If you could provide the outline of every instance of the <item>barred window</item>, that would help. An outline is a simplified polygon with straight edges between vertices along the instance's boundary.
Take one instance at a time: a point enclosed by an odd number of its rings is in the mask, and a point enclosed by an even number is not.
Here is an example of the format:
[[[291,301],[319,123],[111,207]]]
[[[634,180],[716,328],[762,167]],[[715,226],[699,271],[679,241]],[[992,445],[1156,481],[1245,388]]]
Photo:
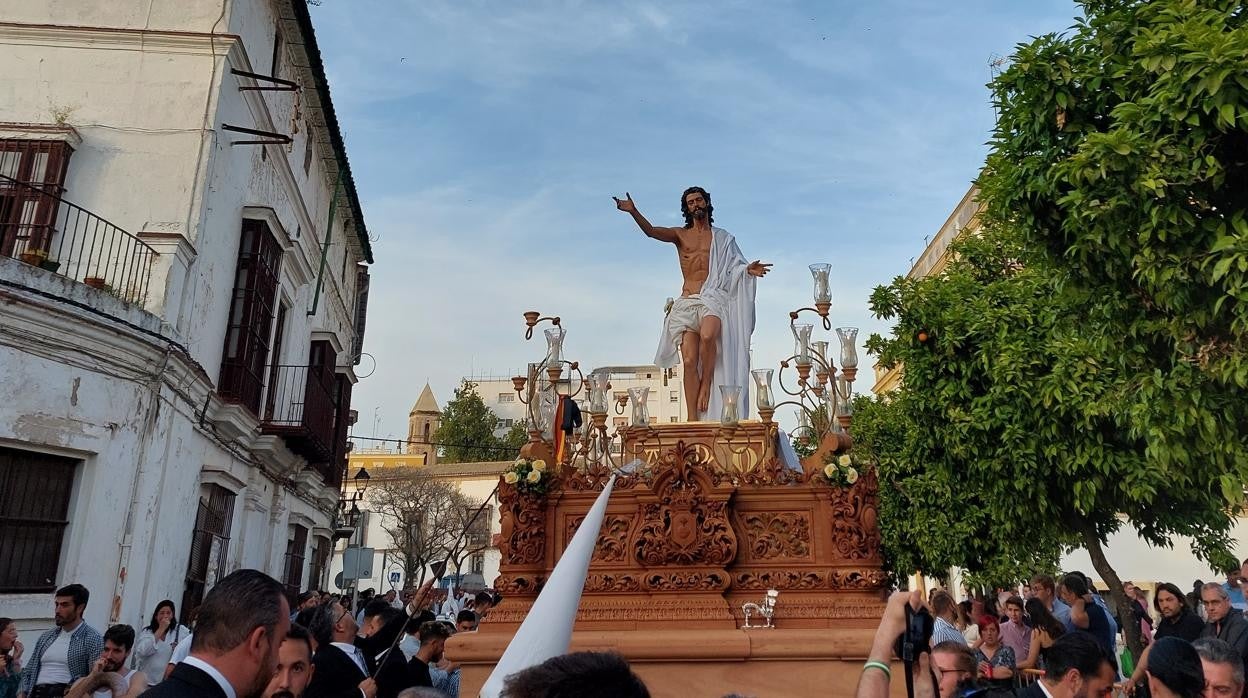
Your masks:
[[[271,331],[274,315],[282,251],[265,222],[252,219],[244,219],[221,368],[219,390],[222,397],[243,405],[258,415],[265,374],[265,367],[269,358]]]
[[[235,494],[226,488],[213,483],[200,498],[190,549],[181,609],[183,624],[187,624],[202,601],[207,590],[226,574],[228,553],[235,498]]]
[[[295,524],[290,527],[290,535],[287,545],[284,562],[283,582],[289,599],[293,604],[300,592],[303,584],[303,574],[307,545],[308,529],[301,525]]]
[[[79,460],[0,447],[0,593],[55,591],[61,550],[65,531],[74,476]]]

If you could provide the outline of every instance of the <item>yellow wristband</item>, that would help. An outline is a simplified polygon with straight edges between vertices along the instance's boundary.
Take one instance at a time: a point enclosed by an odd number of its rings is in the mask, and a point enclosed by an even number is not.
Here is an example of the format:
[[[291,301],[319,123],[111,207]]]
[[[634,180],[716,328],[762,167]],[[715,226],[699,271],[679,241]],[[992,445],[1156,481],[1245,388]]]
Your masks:
[[[887,664],[877,661],[869,661],[865,663],[863,668],[864,672],[868,669],[874,668],[883,671],[888,679],[891,681],[891,670]]]

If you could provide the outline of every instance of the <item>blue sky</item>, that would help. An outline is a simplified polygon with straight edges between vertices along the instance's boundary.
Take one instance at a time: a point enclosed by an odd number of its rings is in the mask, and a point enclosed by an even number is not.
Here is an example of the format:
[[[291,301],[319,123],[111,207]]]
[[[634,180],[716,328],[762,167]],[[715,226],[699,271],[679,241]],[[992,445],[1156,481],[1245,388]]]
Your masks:
[[[378,413],[377,435],[405,436],[407,413],[427,379],[443,404],[465,374],[511,375],[544,349],[523,339],[522,311],[530,309],[563,316],[568,332],[567,351],[586,366],[652,361],[666,297],[679,294],[680,278],[674,248],[645,238],[610,199],[630,191],[642,212],[655,224],[678,224],[680,191],[699,184],[712,194],[716,223],[734,234],[747,257],[775,263],[773,273],[759,283],[754,363],[773,367],[792,347],[787,311],[810,303],[809,262],[833,263],[834,324],[861,327],[860,340],[887,327],[870,317],[865,300],[873,287],[904,273],[968,188],[985,156],[993,115],[987,90],[991,62],[1031,36],[1068,29],[1078,9],[1068,0],[817,2],[485,2],[428,0],[324,0],[312,13],[376,253],[365,351],[376,358],[376,370],[356,386],[357,434],[369,434]],[[871,358],[864,355],[858,389],[869,390]]]

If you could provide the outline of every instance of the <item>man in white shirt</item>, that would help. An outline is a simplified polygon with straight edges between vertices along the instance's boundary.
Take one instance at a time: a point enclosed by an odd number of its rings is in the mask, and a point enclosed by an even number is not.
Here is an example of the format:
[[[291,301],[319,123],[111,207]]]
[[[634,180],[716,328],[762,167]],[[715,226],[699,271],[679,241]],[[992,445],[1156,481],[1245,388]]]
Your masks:
[[[38,639],[29,661],[24,668],[18,694],[19,698],[42,698],[61,694],[74,682],[90,673],[92,664],[100,655],[103,649],[103,637],[82,619],[89,599],[89,591],[80,584],[72,584],[61,588],[55,593],[54,620],[57,628],[47,631]]]
[[[243,569],[232,573],[219,581],[208,594],[198,611],[198,620],[191,643],[190,655],[176,667],[167,679],[144,694],[144,698],[256,698],[262,695],[278,667],[280,647],[290,629],[290,611],[283,585],[258,570]]]
[[[129,625],[119,624],[111,627],[104,633],[104,648],[91,673],[76,682],[66,694],[66,698],[135,698],[147,689],[148,683],[144,674],[138,670],[125,668],[135,640],[135,630]]]

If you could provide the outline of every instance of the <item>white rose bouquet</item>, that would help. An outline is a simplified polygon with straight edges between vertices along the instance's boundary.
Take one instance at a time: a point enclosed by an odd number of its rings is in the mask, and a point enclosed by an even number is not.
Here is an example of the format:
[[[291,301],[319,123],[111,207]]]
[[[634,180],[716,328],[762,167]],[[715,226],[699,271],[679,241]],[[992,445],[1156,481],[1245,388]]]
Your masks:
[[[546,462],[541,459],[531,460],[523,457],[516,460],[503,474],[504,482],[515,487],[523,494],[536,495],[545,495],[549,476]]]
[[[847,453],[838,456],[830,454],[825,461],[825,466],[823,470],[823,477],[831,484],[846,487],[851,486],[858,481],[860,475],[854,464],[852,457]]]

